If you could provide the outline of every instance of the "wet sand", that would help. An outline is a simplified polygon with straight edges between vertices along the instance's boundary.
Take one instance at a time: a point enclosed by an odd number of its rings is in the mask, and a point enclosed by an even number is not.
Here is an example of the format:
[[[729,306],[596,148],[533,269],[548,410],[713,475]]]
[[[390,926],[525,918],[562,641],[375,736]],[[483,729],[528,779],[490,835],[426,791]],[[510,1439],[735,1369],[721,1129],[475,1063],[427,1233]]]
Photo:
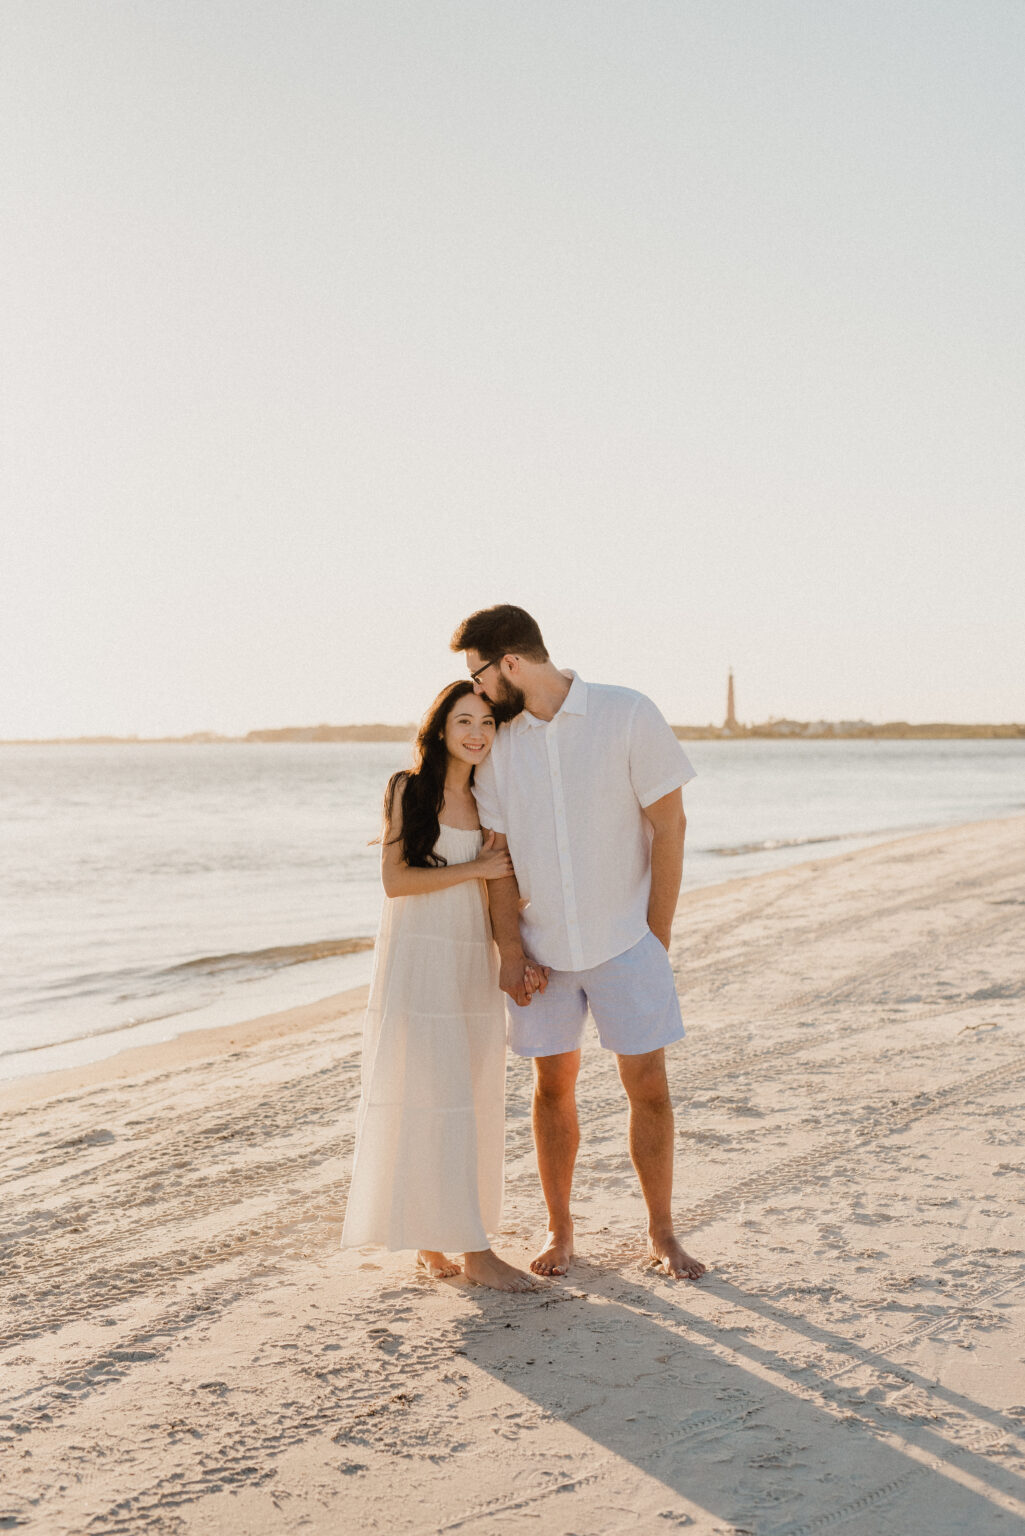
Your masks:
[[[589,1048],[580,1080],[582,1147],[576,1190],[579,1257],[568,1277],[522,1299],[415,1277],[410,1256],[338,1250],[358,1088],[361,992],[0,1088],[3,1195],[0,1381],[0,1528],[57,1533],[470,1532],[690,1532],[804,1536],[836,1528],[855,1536],[1025,1532],[1025,1006],[1025,816],[927,834],[697,892],[680,902],[673,953],[689,1037],[670,1054],[678,1133],[677,1210],[686,1242],[714,1268],[698,1285],[661,1279],[643,1261],[640,1199],[626,1154],[624,1104],[611,1060]],[[515,1061],[510,1076],[504,1254],[525,1261],[543,1228],[529,1132],[529,1076]]]

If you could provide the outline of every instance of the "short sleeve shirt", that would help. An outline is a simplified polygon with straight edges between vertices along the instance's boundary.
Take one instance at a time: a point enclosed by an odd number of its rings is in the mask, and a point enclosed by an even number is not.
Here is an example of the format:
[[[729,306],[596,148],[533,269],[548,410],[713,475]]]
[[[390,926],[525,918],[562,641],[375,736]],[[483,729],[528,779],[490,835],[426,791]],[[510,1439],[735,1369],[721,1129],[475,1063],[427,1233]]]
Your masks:
[[[524,945],[535,960],[559,970],[586,970],[630,949],[648,932],[647,911],[650,888],[650,828],[642,810],[695,776],[681,745],[655,704],[643,694],[625,688],[587,683],[571,672],[571,688],[558,713],[547,723],[525,711],[499,730],[489,758],[476,770],[474,790],[482,826],[505,834],[526,908],[520,913]]]

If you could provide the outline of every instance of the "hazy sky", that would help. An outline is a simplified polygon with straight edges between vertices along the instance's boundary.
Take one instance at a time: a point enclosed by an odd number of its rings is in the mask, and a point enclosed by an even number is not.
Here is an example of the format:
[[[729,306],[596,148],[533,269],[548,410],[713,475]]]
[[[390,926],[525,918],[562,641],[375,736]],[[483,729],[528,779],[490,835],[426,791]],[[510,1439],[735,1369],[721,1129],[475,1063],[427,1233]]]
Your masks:
[[[446,641],[467,611],[500,600],[535,612],[557,663],[650,692],[674,722],[722,718],[727,664],[736,667],[740,718],[1024,719],[1025,7],[1020,0],[279,0],[5,0],[0,10],[2,181],[0,737],[413,719],[461,665]]]

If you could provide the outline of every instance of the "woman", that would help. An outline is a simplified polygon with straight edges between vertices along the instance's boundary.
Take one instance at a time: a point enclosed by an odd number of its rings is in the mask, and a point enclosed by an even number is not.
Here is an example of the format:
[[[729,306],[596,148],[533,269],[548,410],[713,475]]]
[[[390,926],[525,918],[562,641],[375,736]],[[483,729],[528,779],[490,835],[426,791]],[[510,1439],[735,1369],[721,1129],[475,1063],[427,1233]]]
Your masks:
[[[418,733],[413,770],[393,775],[385,795],[382,871],[385,899],[364,1028],[362,1083],[353,1171],[342,1237],[343,1247],[378,1244],[395,1251],[415,1247],[419,1266],[438,1279],[463,1272],[471,1281],[505,1291],[531,1290],[533,1281],[492,1252],[486,1234],[500,1223],[503,1184],[505,1043],[504,1012],[483,882],[512,875],[510,859],[483,839],[471,790],[474,769],[489,753],[497,726],[490,706],[465,679],[445,688],[431,706]],[[448,1259],[445,1250],[462,1252],[462,1266]]]

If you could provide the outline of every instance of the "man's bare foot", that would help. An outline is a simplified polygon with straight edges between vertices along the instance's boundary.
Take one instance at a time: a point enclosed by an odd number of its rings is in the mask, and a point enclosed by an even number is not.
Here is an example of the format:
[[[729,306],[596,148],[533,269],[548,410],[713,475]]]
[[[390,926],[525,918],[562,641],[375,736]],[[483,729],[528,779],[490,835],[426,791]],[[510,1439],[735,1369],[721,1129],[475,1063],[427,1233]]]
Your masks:
[[[419,1250],[417,1254],[417,1266],[426,1272],[430,1278],[436,1279],[453,1277],[461,1273],[460,1266],[447,1258],[443,1251]]]
[[[686,1252],[673,1234],[670,1233],[663,1237],[649,1236],[649,1254],[652,1262],[666,1275],[673,1278],[697,1279],[706,1273],[706,1266]]]
[[[463,1273],[473,1282],[497,1290],[509,1292],[523,1292],[536,1289],[531,1277],[500,1258],[490,1249],[464,1253]]]
[[[548,1231],[543,1249],[531,1262],[529,1268],[536,1274],[550,1276],[560,1276],[566,1274],[573,1255],[573,1232],[571,1226],[566,1233],[556,1233],[551,1230]]]

